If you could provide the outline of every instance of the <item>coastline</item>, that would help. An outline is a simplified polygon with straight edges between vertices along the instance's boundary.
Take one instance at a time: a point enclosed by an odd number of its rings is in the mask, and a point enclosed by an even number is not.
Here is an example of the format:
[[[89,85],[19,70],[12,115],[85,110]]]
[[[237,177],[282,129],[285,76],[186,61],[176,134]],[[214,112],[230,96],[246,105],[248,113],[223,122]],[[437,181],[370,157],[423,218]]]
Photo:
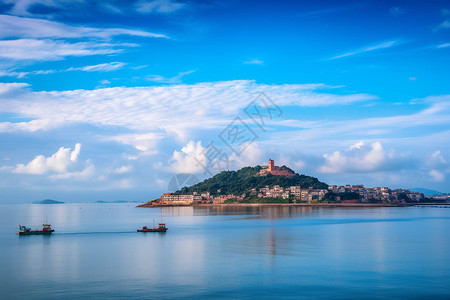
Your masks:
[[[450,203],[413,203],[399,204],[377,203],[238,203],[216,204],[204,204],[182,205],[154,205],[146,203],[138,206],[137,207],[149,208],[172,207],[192,207],[196,208],[217,207],[273,207],[277,206],[310,207],[375,207],[408,207],[420,205],[421,206],[438,205],[436,206],[446,205],[450,205]]]

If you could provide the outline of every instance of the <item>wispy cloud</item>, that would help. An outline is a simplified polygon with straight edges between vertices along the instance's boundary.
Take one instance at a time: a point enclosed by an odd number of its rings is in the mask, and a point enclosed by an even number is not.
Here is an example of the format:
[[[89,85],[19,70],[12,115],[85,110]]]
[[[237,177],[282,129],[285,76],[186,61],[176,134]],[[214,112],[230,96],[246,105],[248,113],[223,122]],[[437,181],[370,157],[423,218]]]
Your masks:
[[[12,70],[0,70],[0,77],[10,77],[23,78],[27,76],[30,72],[20,72]]]
[[[51,8],[54,10],[50,15],[61,14],[59,13],[75,12],[79,13],[86,9],[100,9],[101,11],[116,14],[121,14],[127,12],[132,12],[136,11],[143,14],[170,14],[188,6],[186,3],[170,0],[149,0],[127,1],[103,1],[69,0],[4,0],[3,2],[10,6],[7,10],[7,13],[11,15],[22,16],[34,16],[36,15],[49,18],[49,14],[41,14],[32,8],[41,6]],[[92,3],[96,3],[94,7],[92,7]]]
[[[37,5],[43,5],[47,7],[55,8],[59,9],[64,7],[64,6],[68,7],[82,3],[85,0],[75,0],[71,1],[57,0],[4,0],[3,2],[11,5],[12,6],[8,13],[15,15],[20,15],[25,16],[33,14],[28,10]]]
[[[175,12],[185,7],[185,4],[183,3],[178,2],[170,0],[154,0],[150,1],[146,0],[141,0],[136,3],[136,11],[140,13],[153,13],[166,14]]]
[[[60,60],[70,56],[80,56],[113,54],[122,52],[125,48],[139,46],[134,43],[119,43],[112,41],[113,37],[124,35],[148,38],[168,38],[167,35],[138,30],[123,28],[103,28],[76,26],[71,26],[58,22],[46,20],[6,15],[0,15],[0,39],[0,58],[12,60],[30,60],[28,61]],[[83,42],[79,42],[82,37]]]
[[[357,4],[355,5],[343,5],[329,8],[325,9],[317,10],[306,12],[301,14],[302,17],[317,17],[323,15],[338,13],[339,13],[359,8],[363,6],[362,4]]]
[[[109,63],[105,63],[94,65],[87,66],[74,68],[72,67],[68,69],[66,70],[68,71],[75,71],[96,72],[108,72],[117,70],[122,68],[127,64],[123,62],[111,62]]]
[[[396,7],[392,7],[389,9],[389,13],[393,15],[393,16],[397,16],[403,14],[404,12],[404,11],[401,7],[395,6]]]
[[[253,64],[258,65],[262,65],[265,63],[261,60],[257,59],[250,59],[252,60],[244,61],[243,64]]]
[[[450,47],[450,43],[443,43],[445,44],[441,44],[437,46],[435,47],[437,48],[445,48]]]
[[[400,42],[396,40],[391,40],[393,41],[388,41],[377,44],[372,46],[368,46],[355,51],[350,52],[346,53],[336,56],[330,58],[331,60],[338,59],[355,55],[373,51],[377,50],[384,49],[399,45],[401,43]]]
[[[168,38],[166,35],[139,30],[120,28],[102,28],[75,26],[67,25],[59,22],[40,19],[21,17],[6,15],[0,15],[0,38],[85,38],[89,37],[106,39],[115,36],[123,35],[153,38]]]
[[[88,42],[68,43],[63,41],[46,39],[42,40],[32,39],[19,39],[15,40],[0,40],[0,58],[15,60],[36,60],[40,61],[49,60],[61,60],[68,56],[86,56],[104,54],[111,54],[123,52],[123,48],[117,48],[124,45],[122,44],[101,43],[93,42]]]
[[[450,20],[444,20],[442,23],[437,26],[435,30],[447,29],[450,28]]]
[[[177,84],[182,82],[182,77],[193,73],[197,71],[195,70],[188,70],[190,71],[182,72],[178,73],[176,76],[172,77],[167,77],[160,75],[149,75],[145,78],[149,81],[152,82],[164,83],[171,84]]]
[[[25,71],[5,70],[0,70],[0,77],[4,76],[9,77],[24,78],[30,75],[40,75],[57,73],[59,71],[55,70],[45,70]]]
[[[100,6],[106,11],[110,13],[116,14],[120,14],[124,11],[117,6],[111,3],[101,3]]]
[[[109,72],[118,70],[122,68],[128,64],[121,62],[110,62],[108,63],[104,63],[95,65],[91,65],[80,67],[71,67],[67,69],[59,70],[42,70],[28,71],[6,70],[0,70],[0,77],[5,76],[9,77],[24,78],[34,75],[41,75],[58,73],[63,72],[77,71],[92,72]],[[109,81],[106,82],[110,83]]]
[[[450,16],[450,10],[446,9],[442,9],[441,12],[442,15],[446,17],[446,19],[441,23],[434,28],[434,31],[439,31],[443,29],[449,29],[450,27],[450,19],[448,19],[448,16]]]

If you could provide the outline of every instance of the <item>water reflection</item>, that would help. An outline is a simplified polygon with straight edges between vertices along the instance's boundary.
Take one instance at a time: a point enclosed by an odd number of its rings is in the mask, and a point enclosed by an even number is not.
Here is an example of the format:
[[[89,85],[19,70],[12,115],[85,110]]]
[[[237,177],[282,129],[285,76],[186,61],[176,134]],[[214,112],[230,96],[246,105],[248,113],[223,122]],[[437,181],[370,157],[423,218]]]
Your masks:
[[[269,216],[275,218],[279,218],[288,217],[293,214],[309,213],[313,211],[313,207],[309,206],[284,206],[274,205],[272,206],[216,206],[197,208],[194,209],[194,214],[199,215],[252,215]]]
[[[220,206],[210,205],[212,206],[190,207],[160,207],[163,216],[200,216],[223,215],[251,215],[268,216],[272,218],[278,218],[289,217],[294,214],[311,213],[315,208],[308,206],[236,206]]]

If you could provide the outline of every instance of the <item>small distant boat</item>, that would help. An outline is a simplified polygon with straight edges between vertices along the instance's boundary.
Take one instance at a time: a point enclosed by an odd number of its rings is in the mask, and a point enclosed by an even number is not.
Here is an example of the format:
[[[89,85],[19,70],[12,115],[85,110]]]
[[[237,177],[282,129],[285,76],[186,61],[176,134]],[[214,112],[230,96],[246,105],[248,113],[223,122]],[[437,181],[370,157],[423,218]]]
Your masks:
[[[29,228],[28,227],[19,225],[20,230],[17,233],[17,234],[22,235],[51,235],[54,231],[51,227],[51,225],[49,224],[43,224],[43,226],[42,230],[32,230]]]
[[[149,228],[146,226],[145,225],[142,229],[138,229],[137,232],[165,232],[169,229],[167,227],[166,229],[165,223],[161,223],[157,224],[160,225],[157,227]]]

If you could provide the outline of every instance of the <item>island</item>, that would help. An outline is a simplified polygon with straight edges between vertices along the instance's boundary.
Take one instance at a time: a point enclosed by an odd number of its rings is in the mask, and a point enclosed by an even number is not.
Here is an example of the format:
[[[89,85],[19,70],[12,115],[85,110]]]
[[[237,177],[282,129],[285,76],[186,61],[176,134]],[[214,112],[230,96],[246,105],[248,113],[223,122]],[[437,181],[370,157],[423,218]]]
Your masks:
[[[181,206],[204,205],[276,205],[312,205],[335,206],[400,206],[430,203],[446,203],[450,198],[444,197],[432,197],[426,196],[421,192],[412,191],[405,189],[391,189],[387,187],[379,187],[367,188],[362,185],[347,185],[343,186],[329,185],[311,176],[296,173],[287,166],[276,166],[274,160],[269,159],[267,166],[245,167],[236,171],[223,171],[210,178],[189,187],[184,187],[172,193],[163,193],[159,199],[152,200],[138,207]]]
[[[64,202],[48,199],[45,199],[43,200],[37,201],[33,201],[32,204],[64,204]]]

